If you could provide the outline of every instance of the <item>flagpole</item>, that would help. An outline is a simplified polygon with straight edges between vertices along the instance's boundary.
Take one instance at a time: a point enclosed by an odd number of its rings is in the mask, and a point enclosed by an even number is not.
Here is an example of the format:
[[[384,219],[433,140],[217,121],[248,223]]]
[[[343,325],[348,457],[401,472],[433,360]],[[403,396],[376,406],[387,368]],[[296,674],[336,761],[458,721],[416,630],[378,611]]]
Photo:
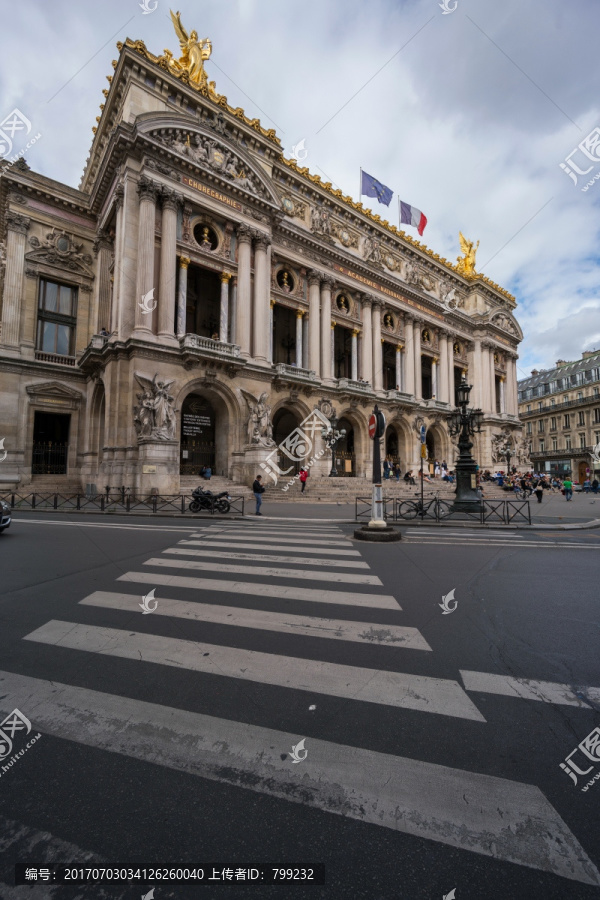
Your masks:
[[[359,189],[358,202],[361,203],[362,201],[362,167],[360,168],[359,183]]]
[[[399,226],[401,229],[401,223],[402,225],[401,218],[401,203],[399,193],[398,195],[398,208],[399,222]]]

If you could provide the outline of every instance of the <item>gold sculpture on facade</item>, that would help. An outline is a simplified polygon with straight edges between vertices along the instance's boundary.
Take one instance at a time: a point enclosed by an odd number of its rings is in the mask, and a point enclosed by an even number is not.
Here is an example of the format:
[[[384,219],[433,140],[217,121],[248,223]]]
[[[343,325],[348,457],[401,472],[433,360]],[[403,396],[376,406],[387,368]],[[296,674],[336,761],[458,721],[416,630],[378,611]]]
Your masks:
[[[174,28],[180,43],[182,55],[179,60],[175,60],[171,51],[165,50],[169,70],[176,75],[180,75],[184,72],[187,73],[190,83],[204,89],[207,85],[207,74],[204,68],[204,61],[209,59],[212,51],[211,41],[207,38],[199,41],[197,32],[193,29],[189,35],[182,24],[179,11],[174,14],[171,9],[170,13]]]
[[[467,240],[461,232],[459,232],[459,240],[464,256],[457,258],[457,271],[464,276],[471,276],[475,275],[475,262],[477,249],[479,245],[479,240],[475,246],[474,242]]]

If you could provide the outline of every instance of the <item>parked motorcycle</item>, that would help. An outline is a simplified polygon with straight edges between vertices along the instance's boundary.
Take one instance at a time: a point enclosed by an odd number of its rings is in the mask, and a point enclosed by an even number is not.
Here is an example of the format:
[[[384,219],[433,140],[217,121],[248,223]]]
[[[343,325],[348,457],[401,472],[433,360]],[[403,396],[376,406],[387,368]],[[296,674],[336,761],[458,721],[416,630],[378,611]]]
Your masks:
[[[230,502],[231,498],[226,490],[216,495],[209,491],[205,491],[202,487],[198,487],[192,493],[193,498],[189,505],[189,510],[194,513],[198,512],[204,509],[211,511],[214,509],[221,513],[226,513],[230,511]]]

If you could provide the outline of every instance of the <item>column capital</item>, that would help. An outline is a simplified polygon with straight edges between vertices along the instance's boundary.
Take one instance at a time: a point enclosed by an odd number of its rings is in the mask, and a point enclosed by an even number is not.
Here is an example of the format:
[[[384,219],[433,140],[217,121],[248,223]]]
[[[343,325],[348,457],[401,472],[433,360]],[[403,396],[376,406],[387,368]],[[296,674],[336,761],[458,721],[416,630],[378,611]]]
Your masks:
[[[307,276],[309,285],[319,285],[323,277],[324,277],[322,273],[315,269],[310,269]]]
[[[404,347],[404,345],[400,343],[399,342],[396,346],[396,352],[399,353],[403,351]]]
[[[368,294],[361,294],[360,298],[361,306],[366,308],[370,308],[372,304],[373,300],[372,295]]]
[[[137,190],[141,201],[144,200],[148,200],[155,203],[158,196],[161,192],[161,188],[159,184],[155,182],[146,175],[142,175],[139,180],[137,186]]]
[[[271,310],[275,308],[274,307],[276,304],[276,300],[273,298],[271,298],[270,302],[270,306]]]
[[[436,366],[439,362],[439,358],[434,356],[432,358],[432,364],[436,364]]]
[[[337,323],[333,320],[331,320],[331,329],[333,330],[336,326]]]
[[[220,276],[221,283],[228,283],[232,277],[232,273],[228,272],[222,272],[221,271]]]
[[[360,330],[356,328],[355,327],[352,331],[352,336],[354,337],[358,337],[360,334]]]
[[[373,309],[375,310],[379,309],[383,309],[385,305],[383,300],[379,299],[380,298],[373,297],[372,300],[371,304]]]
[[[268,248],[271,244],[271,240],[269,236],[261,232],[255,230],[253,235],[255,244],[255,250],[263,250],[266,252]]]
[[[124,201],[124,185],[121,183],[116,186],[114,194],[116,210],[118,211],[122,208]]]
[[[30,226],[31,222],[30,218],[9,210],[5,215],[5,219],[8,231],[22,234],[26,234]]]
[[[304,315],[304,311],[300,309],[297,309],[296,312],[296,319],[302,319]]]
[[[174,190],[163,189],[161,193],[163,210],[169,209],[170,210],[177,211],[183,204],[183,196]]]
[[[113,248],[113,243],[109,236],[107,232],[103,230],[99,230],[96,235],[93,245],[93,251],[96,256],[101,249],[107,249],[109,250]]]
[[[323,288],[331,290],[335,288],[336,282],[334,277],[327,274],[324,274],[321,279],[322,287]]]
[[[253,235],[253,229],[248,226],[244,224],[237,225],[236,233],[237,237],[239,243],[251,243]]]
[[[179,259],[180,268],[185,269],[187,269],[191,261],[190,258],[184,256],[180,256]]]

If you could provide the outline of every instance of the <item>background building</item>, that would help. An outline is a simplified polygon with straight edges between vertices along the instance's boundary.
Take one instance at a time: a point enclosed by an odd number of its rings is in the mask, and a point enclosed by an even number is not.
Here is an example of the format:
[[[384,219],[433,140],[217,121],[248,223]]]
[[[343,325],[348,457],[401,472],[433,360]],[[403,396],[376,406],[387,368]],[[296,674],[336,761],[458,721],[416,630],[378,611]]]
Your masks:
[[[488,279],[442,258],[283,155],[278,135],[231,107],[207,80],[201,61],[152,55],[141,42],[126,41],[115,60],[80,187],[75,189],[31,171],[25,161],[0,166],[1,308],[0,357],[0,433],[7,455],[0,467],[0,483],[7,487],[131,485],[136,491],[174,492],[204,464],[236,481],[250,481],[261,464],[315,408],[336,412],[345,437],[337,449],[343,476],[366,477],[372,450],[366,423],[375,401],[386,414],[385,451],[405,469],[419,465],[419,426],[426,424],[428,457],[453,462],[455,453],[445,422],[462,374],[473,384],[472,405],[484,409],[484,428],[473,449],[482,467],[497,463],[497,447],[510,443],[515,461],[522,461],[515,361],[522,333],[514,317],[515,298]],[[298,469],[300,461],[277,449],[280,473]],[[317,430],[307,451],[311,457],[323,447]],[[328,474],[326,457],[315,464],[313,475]]]
[[[594,449],[600,442],[600,351],[583,352],[581,359],[573,362],[558,360],[555,369],[541,371],[533,370],[529,378],[519,381],[519,411],[524,427],[524,436],[530,446],[530,457],[536,471],[545,471],[563,475],[571,472],[574,479],[582,483],[592,471],[600,472],[600,460],[596,459]]]

